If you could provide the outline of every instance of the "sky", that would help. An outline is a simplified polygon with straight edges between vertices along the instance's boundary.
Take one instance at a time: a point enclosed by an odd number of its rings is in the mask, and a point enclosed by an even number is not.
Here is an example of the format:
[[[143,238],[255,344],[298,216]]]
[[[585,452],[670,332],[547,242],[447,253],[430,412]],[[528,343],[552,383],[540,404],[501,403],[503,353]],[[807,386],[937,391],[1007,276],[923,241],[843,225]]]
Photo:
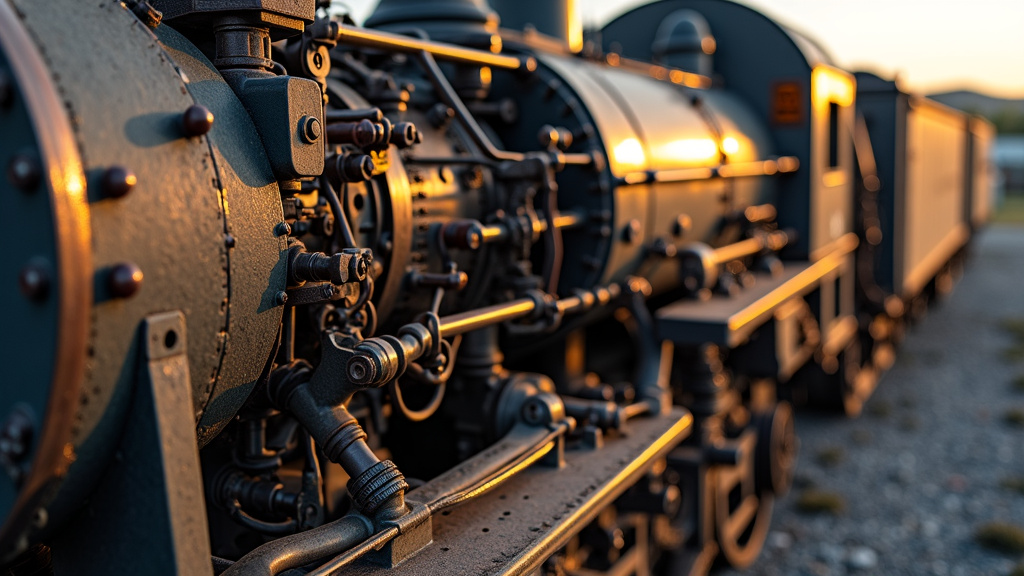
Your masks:
[[[1024,0],[738,0],[815,39],[826,48],[838,65],[849,70],[869,70],[887,77],[897,77],[906,89],[924,93],[961,89],[971,89],[1006,98],[1024,98]],[[632,7],[647,3],[643,0],[578,0],[586,26],[600,26]],[[376,0],[335,0],[352,8],[358,22],[376,6]]]

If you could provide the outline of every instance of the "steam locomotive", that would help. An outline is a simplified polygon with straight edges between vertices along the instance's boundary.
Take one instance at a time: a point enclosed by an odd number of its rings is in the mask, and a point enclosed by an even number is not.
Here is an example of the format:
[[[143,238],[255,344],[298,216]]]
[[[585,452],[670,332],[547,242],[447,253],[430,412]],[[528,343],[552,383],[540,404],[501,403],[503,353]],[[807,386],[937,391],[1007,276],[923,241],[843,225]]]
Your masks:
[[[0,257],[6,333],[0,401],[0,564],[8,574],[700,574],[716,563],[749,566],[764,544],[774,500],[789,487],[796,454],[792,407],[808,405],[857,414],[910,321],[953,284],[967,243],[988,214],[986,157],[991,125],[902,91],[895,83],[835,68],[818,44],[746,7],[722,0],[663,0],[626,13],[585,40],[569,0],[383,0],[363,28],[334,15],[324,0],[0,0],[0,151],[3,225],[12,244]]]

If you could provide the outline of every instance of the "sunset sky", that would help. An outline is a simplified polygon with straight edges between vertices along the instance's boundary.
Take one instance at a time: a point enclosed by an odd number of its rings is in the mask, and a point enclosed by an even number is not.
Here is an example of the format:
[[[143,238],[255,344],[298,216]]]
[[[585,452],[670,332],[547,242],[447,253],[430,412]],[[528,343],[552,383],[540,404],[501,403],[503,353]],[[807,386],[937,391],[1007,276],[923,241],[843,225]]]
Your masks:
[[[906,88],[925,93],[965,88],[1009,98],[1024,98],[1024,0],[828,0],[739,0],[817,39],[830,53],[839,65],[852,70],[867,69],[889,76],[897,75]],[[631,7],[647,3],[643,0],[578,0],[586,26],[602,25]],[[357,21],[361,21],[376,4],[376,0],[344,0],[336,3],[351,6]]]

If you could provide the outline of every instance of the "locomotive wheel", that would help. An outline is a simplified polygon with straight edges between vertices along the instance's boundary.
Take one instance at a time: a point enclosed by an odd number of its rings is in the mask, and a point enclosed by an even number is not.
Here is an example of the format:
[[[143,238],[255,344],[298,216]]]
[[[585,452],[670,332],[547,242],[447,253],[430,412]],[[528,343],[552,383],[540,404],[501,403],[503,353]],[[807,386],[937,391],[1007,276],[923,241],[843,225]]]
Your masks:
[[[758,493],[755,481],[755,456],[757,445],[757,433],[752,429],[742,434],[736,443],[741,455],[740,460],[735,466],[717,466],[715,470],[714,497],[714,514],[716,538],[720,551],[720,560],[736,568],[744,568],[752,564],[761,552],[769,530],[774,498],[770,492]]]
[[[753,421],[758,434],[758,440],[754,458],[755,487],[758,494],[768,494],[776,496],[784,496],[790,488],[796,463],[798,450],[798,441],[796,436],[792,409],[788,402],[780,402],[769,411],[754,414]]]

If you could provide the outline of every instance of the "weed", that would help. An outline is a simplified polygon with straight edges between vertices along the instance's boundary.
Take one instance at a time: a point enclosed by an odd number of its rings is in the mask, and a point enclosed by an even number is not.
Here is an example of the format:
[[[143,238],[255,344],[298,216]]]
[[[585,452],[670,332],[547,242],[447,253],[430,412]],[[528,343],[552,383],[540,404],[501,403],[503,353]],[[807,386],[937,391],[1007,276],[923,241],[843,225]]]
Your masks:
[[[1024,529],[1016,525],[1003,522],[990,522],[979,527],[975,533],[975,539],[983,546],[990,549],[1011,554],[1024,553]]]

